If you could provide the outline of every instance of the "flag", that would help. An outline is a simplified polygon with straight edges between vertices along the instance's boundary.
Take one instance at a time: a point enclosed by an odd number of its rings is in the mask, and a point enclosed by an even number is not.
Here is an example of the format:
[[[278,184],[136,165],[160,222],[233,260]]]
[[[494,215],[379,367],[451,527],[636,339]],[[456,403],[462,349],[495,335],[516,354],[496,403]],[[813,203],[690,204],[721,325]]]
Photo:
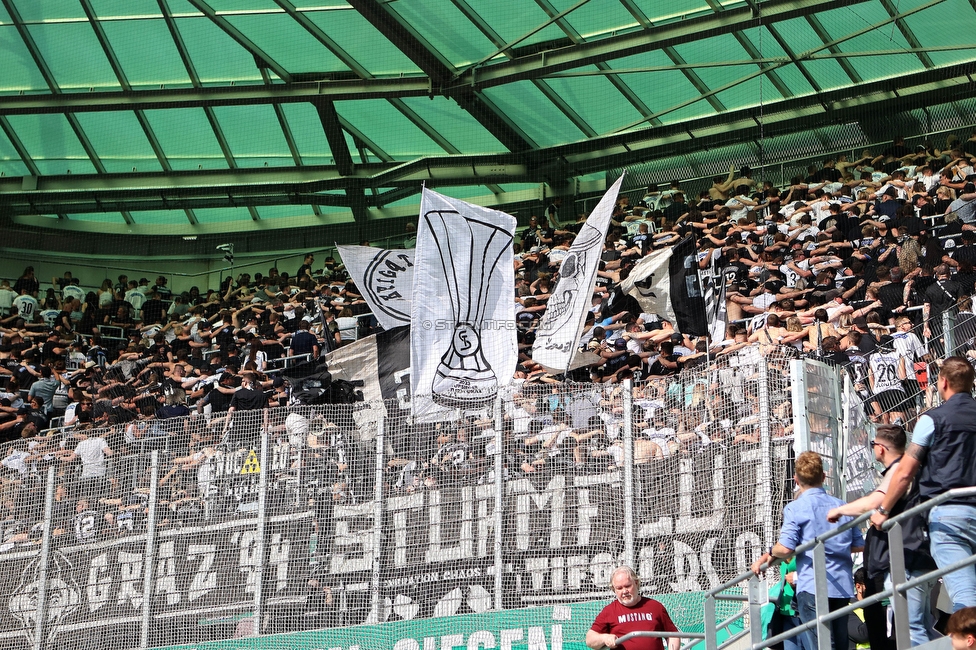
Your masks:
[[[396,398],[405,403],[409,399],[410,345],[409,327],[403,326],[365,337],[325,355],[325,363],[332,378],[363,383],[361,388],[365,403],[371,404],[371,408],[354,411],[354,418],[359,426],[386,416],[385,405],[379,408],[374,405]]]
[[[346,268],[380,325],[387,330],[410,324],[410,304],[413,282],[414,250],[388,250],[370,247],[336,245],[339,253]]]
[[[516,222],[510,215],[440,195],[424,188],[415,260],[411,315],[411,378],[413,415],[416,421],[432,421],[452,416],[452,409],[475,410],[482,408],[497,395],[498,388],[511,383],[517,360],[516,326],[514,316],[514,262],[512,246]]]
[[[577,349],[586,314],[591,304],[592,295],[607,229],[610,221],[624,175],[622,174],[606,193],[583,225],[560,266],[558,281],[547,303],[547,307],[537,329],[532,354],[533,360],[556,372],[566,372]]]
[[[725,340],[728,317],[727,315],[726,286],[724,274],[714,275],[710,273],[703,278],[703,283],[705,287],[704,300],[706,310],[710,343],[714,344]]]
[[[672,247],[653,252],[641,259],[632,269],[629,276],[620,284],[624,292],[636,298],[644,312],[657,315],[670,321],[678,332],[698,336],[705,335],[707,331],[705,307],[699,280],[695,243],[693,237],[688,237]]]

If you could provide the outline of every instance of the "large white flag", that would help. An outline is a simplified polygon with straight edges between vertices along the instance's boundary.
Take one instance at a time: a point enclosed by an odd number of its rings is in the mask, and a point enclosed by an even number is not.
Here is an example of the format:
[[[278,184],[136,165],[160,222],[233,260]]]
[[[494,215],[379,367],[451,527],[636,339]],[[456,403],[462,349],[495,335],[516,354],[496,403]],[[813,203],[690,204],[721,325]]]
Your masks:
[[[411,298],[413,284],[414,250],[388,250],[370,247],[336,245],[343,263],[381,326],[386,330],[410,324]]]
[[[424,188],[415,259],[411,320],[411,379],[413,415],[417,421],[433,421],[451,415],[452,409],[475,410],[483,407],[495,397],[499,387],[511,383],[517,360],[517,345],[514,315],[514,270],[512,245],[516,222],[510,215],[440,195]]]
[[[622,174],[606,193],[587,219],[562,262],[560,266],[558,281],[548,301],[547,306],[536,332],[532,355],[534,361],[556,372],[566,372],[569,368],[578,345],[587,312],[590,306],[598,268],[608,227],[624,175]]]

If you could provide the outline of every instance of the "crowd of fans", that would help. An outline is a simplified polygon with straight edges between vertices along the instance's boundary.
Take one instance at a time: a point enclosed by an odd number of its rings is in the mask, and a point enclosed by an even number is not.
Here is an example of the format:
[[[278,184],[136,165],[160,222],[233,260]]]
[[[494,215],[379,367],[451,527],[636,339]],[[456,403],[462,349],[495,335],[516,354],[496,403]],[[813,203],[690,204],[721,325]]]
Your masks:
[[[940,315],[951,312],[959,322],[953,349],[968,348],[971,295],[976,283],[976,134],[941,151],[925,145],[909,150],[900,138],[877,157],[865,151],[860,160],[832,159],[781,189],[734,168],[691,201],[679,184],[621,196],[614,211],[580,348],[584,364],[564,377],[552,374],[530,359],[534,333],[557,281],[559,268],[586,215],[570,220],[557,200],[522,230],[516,245],[516,307],[520,356],[515,381],[504,395],[505,475],[527,475],[565,468],[598,473],[622,464],[623,380],[635,379],[635,464],[706,450],[758,443],[761,425],[780,439],[792,434],[787,359],[806,354],[849,367],[873,421],[907,422],[921,405],[927,362],[945,353]],[[355,337],[368,307],[338,261],[330,256],[319,269],[309,254],[293,276],[279,271],[228,278],[219,288],[173,293],[165,277],[105,280],[97,291],[86,291],[69,272],[43,285],[29,266],[18,280],[0,285],[0,436],[12,442],[3,454],[4,542],[30,542],[40,501],[38,476],[51,464],[58,469],[59,532],[69,538],[128,530],[146,500],[146,451],[164,451],[167,506],[184,517],[237,513],[249,500],[237,489],[224,490],[215,479],[221,466],[240,468],[260,431],[271,431],[283,480],[304,471],[322,523],[331,504],[371,498],[373,445],[360,434],[355,407],[272,409],[290,403],[290,384],[276,372],[283,357],[319,358]],[[643,255],[691,237],[697,242],[700,272],[725,284],[729,326],[723,341],[682,332],[662,314],[647,314],[621,286]],[[488,412],[437,429],[402,425],[391,431],[387,470],[388,489],[404,493],[446,483],[472,484],[492,480],[496,424]],[[759,422],[758,371],[766,357],[773,421]],[[68,520],[92,512],[98,526],[71,526]]]

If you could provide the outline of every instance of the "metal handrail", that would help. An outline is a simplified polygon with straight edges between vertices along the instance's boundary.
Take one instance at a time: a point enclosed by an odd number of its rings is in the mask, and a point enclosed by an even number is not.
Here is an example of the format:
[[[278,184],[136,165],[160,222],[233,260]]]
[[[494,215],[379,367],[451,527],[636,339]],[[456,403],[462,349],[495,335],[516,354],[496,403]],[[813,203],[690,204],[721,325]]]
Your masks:
[[[818,544],[859,525],[861,523],[869,519],[872,513],[867,512],[817,537],[812,540],[797,547],[789,557],[783,558],[774,557],[760,567],[760,571],[764,571],[783,561],[812,549]],[[750,569],[739,574],[727,582],[707,592],[705,597],[714,597],[722,592],[746,581],[757,575]]]
[[[905,598],[904,594],[911,589],[930,582],[947,574],[972,565],[976,565],[976,555],[908,580],[897,581],[892,587],[836,610],[821,615],[788,631],[762,640],[762,627],[750,619],[754,644],[749,645],[751,650],[761,650],[848,615],[857,609],[879,603],[889,598]],[[899,530],[902,523],[939,505],[955,499],[976,496],[976,487],[952,489],[909,509],[886,521],[881,528],[886,532],[897,526]],[[870,511],[835,528],[798,547],[792,555],[808,551],[822,544],[827,540],[867,521],[874,512]],[[718,587],[706,592],[706,630],[708,619],[714,619],[715,600],[724,599],[718,594],[756,576],[750,569]],[[898,552],[902,576],[904,572],[901,543],[892,544],[892,553]],[[761,572],[774,566],[784,558],[774,558],[760,566]],[[733,618],[713,626],[714,630],[726,627],[728,623],[744,615],[744,610]],[[714,637],[706,638],[706,647],[712,650],[719,648]],[[751,604],[751,617],[758,616],[758,605]],[[907,637],[907,632],[902,631],[899,647],[903,647],[901,641]],[[897,577],[893,558],[893,580]],[[825,605],[826,595],[821,593],[822,597]],[[744,630],[738,637],[746,635]]]
[[[698,633],[684,632],[679,630],[678,632],[644,631],[634,631],[617,638],[618,644],[634,638],[673,638],[677,636],[679,638],[704,640],[706,635],[703,633]]]
[[[885,521],[881,527],[882,531],[886,532],[897,523],[900,523],[909,519],[938,505],[957,498],[970,497],[976,497],[976,487],[970,487],[966,488],[955,488],[943,493],[905,511]]]

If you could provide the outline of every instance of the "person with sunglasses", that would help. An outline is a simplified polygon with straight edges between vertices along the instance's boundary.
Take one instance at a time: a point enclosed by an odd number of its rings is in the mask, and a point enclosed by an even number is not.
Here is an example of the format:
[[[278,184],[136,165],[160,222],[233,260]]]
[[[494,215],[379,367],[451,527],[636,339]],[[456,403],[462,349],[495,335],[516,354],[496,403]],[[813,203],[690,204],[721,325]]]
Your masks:
[[[830,510],[827,516],[829,521],[835,522],[845,515],[854,517],[878,508],[882,504],[898,465],[904,454],[907,443],[906,431],[899,425],[885,424],[877,427],[874,440],[869,442],[875,461],[883,466],[881,482],[875,490],[852,502]],[[867,573],[865,597],[882,592],[890,580],[888,534],[870,526],[865,536],[864,562]],[[907,593],[909,608],[909,623],[912,645],[920,645],[941,636],[934,628],[930,596],[933,583],[925,583],[914,588]],[[925,538],[917,539],[919,519],[915,518],[903,529],[906,569],[911,578],[935,568]],[[887,609],[879,603],[864,608],[864,618],[872,648],[890,647],[887,631]],[[909,494],[902,498],[892,510],[893,515],[902,512],[913,495]]]

